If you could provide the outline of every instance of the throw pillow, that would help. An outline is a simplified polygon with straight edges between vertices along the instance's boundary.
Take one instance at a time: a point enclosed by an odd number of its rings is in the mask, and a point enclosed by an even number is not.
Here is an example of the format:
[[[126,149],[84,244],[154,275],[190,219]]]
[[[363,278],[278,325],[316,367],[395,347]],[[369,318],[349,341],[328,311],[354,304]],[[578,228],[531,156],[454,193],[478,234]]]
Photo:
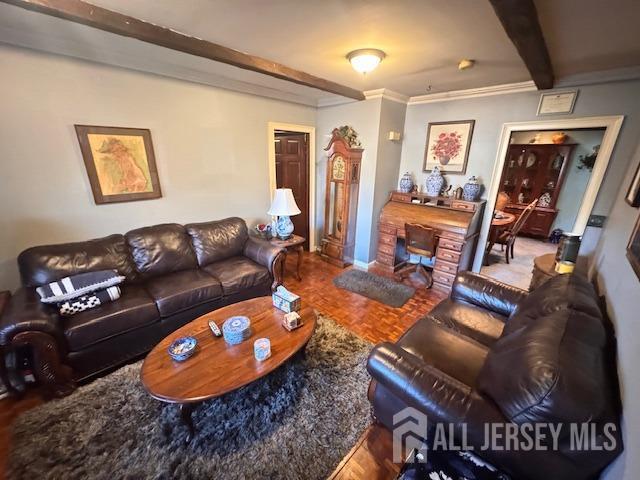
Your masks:
[[[50,304],[51,303],[55,304],[67,301],[100,290],[123,283],[125,277],[119,275],[117,271],[113,270],[102,270],[99,271],[83,273],[63,278],[61,280],[38,287],[36,290],[40,297],[41,302]]]
[[[62,316],[70,316],[83,311],[97,307],[105,303],[117,300],[121,296],[120,288],[116,286],[113,286],[106,289],[97,291],[89,295],[82,296],[69,301],[63,302],[59,305],[59,311]]]

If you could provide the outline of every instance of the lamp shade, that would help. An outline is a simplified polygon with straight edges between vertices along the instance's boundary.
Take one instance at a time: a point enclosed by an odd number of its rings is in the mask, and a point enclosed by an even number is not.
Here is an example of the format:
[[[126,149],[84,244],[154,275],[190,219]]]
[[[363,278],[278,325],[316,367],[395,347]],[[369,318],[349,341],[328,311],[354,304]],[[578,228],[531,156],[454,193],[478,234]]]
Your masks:
[[[269,210],[267,213],[273,216],[288,216],[300,214],[301,212],[294,199],[291,188],[283,188],[281,189],[276,189],[274,197]]]

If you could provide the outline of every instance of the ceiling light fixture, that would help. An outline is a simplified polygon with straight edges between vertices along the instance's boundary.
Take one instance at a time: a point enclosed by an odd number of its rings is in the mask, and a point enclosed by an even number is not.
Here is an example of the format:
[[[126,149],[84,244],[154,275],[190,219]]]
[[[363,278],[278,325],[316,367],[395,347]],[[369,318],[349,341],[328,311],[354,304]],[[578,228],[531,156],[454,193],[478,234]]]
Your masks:
[[[349,61],[354,69],[359,73],[366,74],[374,70],[387,55],[382,51],[377,49],[359,49],[349,53],[346,57]]]
[[[471,68],[475,65],[475,61],[471,59],[463,59],[459,62],[458,66],[458,70],[465,70]]]

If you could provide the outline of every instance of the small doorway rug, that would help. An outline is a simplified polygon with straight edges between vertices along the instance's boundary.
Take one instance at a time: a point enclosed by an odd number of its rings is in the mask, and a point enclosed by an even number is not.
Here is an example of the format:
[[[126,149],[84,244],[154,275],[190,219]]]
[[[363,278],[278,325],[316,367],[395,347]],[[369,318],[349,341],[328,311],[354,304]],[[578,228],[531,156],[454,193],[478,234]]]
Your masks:
[[[307,347],[305,358],[297,357],[269,375],[237,391],[201,405],[194,410],[193,416],[197,432],[190,444],[185,445],[186,431],[179,421],[176,407],[151,399],[138,380],[142,361],[126,366],[111,374],[82,387],[66,398],[49,402],[24,413],[15,422],[6,478],[19,479],[193,479],[197,478],[236,479],[325,479],[349,451],[371,421],[367,390],[369,379],[365,365],[371,345],[326,317],[319,316],[317,328]]]
[[[333,279],[333,283],[338,287],[364,296],[393,307],[401,307],[416,293],[414,288],[384,277],[360,270],[351,269],[343,273]]]

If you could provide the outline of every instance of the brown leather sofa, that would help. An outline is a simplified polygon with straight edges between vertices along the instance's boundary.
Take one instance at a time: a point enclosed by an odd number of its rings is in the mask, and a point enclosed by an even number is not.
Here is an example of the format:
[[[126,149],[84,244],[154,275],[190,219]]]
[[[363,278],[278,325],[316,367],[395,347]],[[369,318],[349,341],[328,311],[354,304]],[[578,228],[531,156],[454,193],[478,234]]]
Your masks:
[[[16,291],[0,320],[0,345],[5,347],[27,345],[33,350],[36,373],[40,381],[59,395],[67,393],[79,381],[124,363],[148,351],[164,337],[179,327],[203,314],[223,306],[250,298],[267,295],[279,283],[278,272],[283,250],[266,241],[250,237],[244,219],[229,218],[225,220],[184,225],[164,224],[136,229],[123,235],[117,234],[90,241],[29,248],[19,255],[18,260],[23,286]],[[56,308],[40,303],[35,287],[78,273],[112,268],[127,278],[121,286],[122,295],[117,301],[65,318],[59,316]]]
[[[450,297],[442,302],[404,334],[396,344],[384,343],[375,347],[368,360],[368,370],[373,378],[370,394],[375,419],[393,430],[393,415],[409,406],[425,414],[432,429],[437,422],[453,425],[455,445],[461,445],[463,434],[475,453],[517,479],[592,479],[623,450],[619,421],[620,404],[615,361],[615,338],[601,311],[594,288],[587,280],[575,275],[562,275],[551,280],[529,293],[469,272],[464,272],[457,275]],[[497,432],[506,432],[500,425],[519,426],[545,423],[562,424],[557,450],[553,450],[550,434],[543,443],[548,451],[483,449],[486,428],[493,424],[499,425]],[[600,447],[612,447],[611,439],[604,434],[605,424],[613,424],[615,446],[609,450],[571,448],[570,422],[588,422],[597,434],[593,442]],[[519,434],[520,445],[527,447],[526,438]],[[497,446],[505,446],[504,438]]]

